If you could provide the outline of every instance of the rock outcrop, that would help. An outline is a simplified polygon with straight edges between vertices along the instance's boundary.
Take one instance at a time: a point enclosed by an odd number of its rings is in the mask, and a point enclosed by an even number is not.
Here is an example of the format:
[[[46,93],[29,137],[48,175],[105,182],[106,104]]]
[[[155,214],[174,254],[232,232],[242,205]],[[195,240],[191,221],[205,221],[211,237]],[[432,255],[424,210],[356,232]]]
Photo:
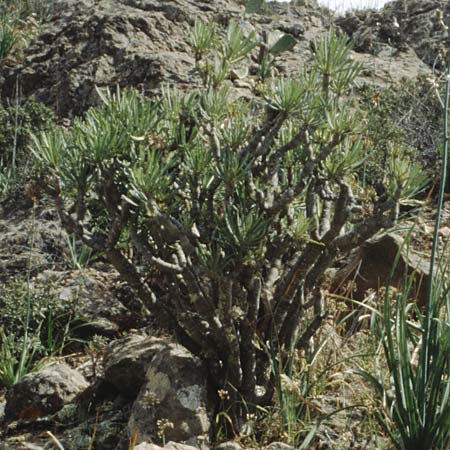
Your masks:
[[[298,72],[309,58],[311,42],[334,23],[356,41],[354,57],[367,67],[361,82],[375,82],[381,84],[431,73],[431,67],[445,39],[434,18],[439,7],[448,15],[449,5],[443,0],[424,1],[416,0],[409,2],[407,12],[403,11],[401,1],[393,2],[379,12],[360,12],[337,19],[329,10],[318,7],[317,2],[299,2],[295,5],[283,3],[271,3],[271,14],[245,15],[242,2],[219,0],[212,2],[184,0],[163,1],[157,0],[111,0],[91,1],[58,0],[53,4],[49,18],[26,51],[25,58],[20,65],[0,69],[1,96],[4,100],[13,97],[18,81],[24,98],[32,96],[52,107],[60,118],[77,116],[99,101],[95,87],[134,87],[147,94],[158,92],[162,83],[176,84],[180,88],[198,85],[199,80],[195,73],[193,56],[186,39],[196,17],[214,21],[220,26],[224,26],[232,19],[238,21],[246,28],[259,32],[277,30],[293,35],[299,42],[293,51],[280,58],[277,70],[290,74]],[[394,17],[400,28],[393,24]]]
[[[135,398],[146,381],[146,373],[149,365],[157,353],[167,348],[168,343],[161,339],[136,335],[131,335],[126,337],[112,342],[105,354],[103,362],[104,368],[104,376],[105,380],[115,386],[118,391],[130,398]]]
[[[4,201],[0,206],[0,281],[4,282],[17,275],[26,273],[30,271],[34,274],[53,266],[60,260],[67,246],[65,239],[66,235],[61,226],[55,210],[48,208],[32,208],[30,202],[24,198],[18,201]]]
[[[409,296],[420,306],[426,306],[427,286],[429,275],[429,260],[406,243],[402,237],[393,233],[389,233],[371,239],[361,247],[350,254],[345,265],[333,276],[332,291],[342,293],[350,299],[362,301],[367,297],[369,291],[376,292],[381,288],[385,287],[389,281],[394,288],[401,288],[407,279],[412,278]],[[397,264],[393,268],[393,263],[398,257]]]
[[[407,52],[410,48],[427,66],[442,66],[443,60],[438,58],[447,47],[447,32],[445,28],[450,14],[450,4],[445,0],[399,0],[388,3],[382,10],[363,10],[349,13],[337,19],[335,23],[353,39],[356,51],[378,55],[389,46],[396,53]]]
[[[167,348],[158,353],[147,366],[146,379],[132,408],[130,419],[128,425],[129,435],[132,436],[137,433],[138,442],[160,440],[180,442],[185,441],[199,445],[203,442],[208,442],[211,423],[209,414],[211,410],[208,403],[207,380],[207,373],[200,360],[180,345],[170,344]]]
[[[55,413],[61,409],[89,386],[83,376],[77,371],[72,369],[64,363],[50,363],[37,372],[28,374],[18,383],[13,386],[7,393],[6,399],[5,414],[6,420],[26,419],[27,420],[35,419]]]

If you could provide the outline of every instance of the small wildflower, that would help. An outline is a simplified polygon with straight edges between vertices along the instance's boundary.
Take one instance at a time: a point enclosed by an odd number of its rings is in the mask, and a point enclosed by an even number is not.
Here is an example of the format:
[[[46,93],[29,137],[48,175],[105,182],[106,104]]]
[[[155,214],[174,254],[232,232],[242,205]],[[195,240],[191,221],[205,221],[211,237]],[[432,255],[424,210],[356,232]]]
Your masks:
[[[167,429],[172,429],[174,428],[174,424],[167,419],[158,419],[156,424],[158,429],[157,435],[163,442],[165,445],[165,434]]]
[[[154,392],[148,391],[143,396],[145,402],[149,405],[152,406],[158,405],[160,402],[158,398],[155,394]]]
[[[228,391],[223,389],[219,389],[217,392],[220,399],[221,400],[223,401],[231,399],[230,398],[229,393]]]

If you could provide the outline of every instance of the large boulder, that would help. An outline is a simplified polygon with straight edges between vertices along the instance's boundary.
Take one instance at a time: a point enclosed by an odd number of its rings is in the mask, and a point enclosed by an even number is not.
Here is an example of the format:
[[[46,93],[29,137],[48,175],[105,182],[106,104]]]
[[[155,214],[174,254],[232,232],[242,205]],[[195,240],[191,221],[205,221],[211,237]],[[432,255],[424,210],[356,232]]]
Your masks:
[[[111,384],[121,393],[127,397],[131,398],[135,398],[146,380],[146,374],[148,366],[154,357],[160,352],[167,348],[167,343],[162,339],[138,335],[129,335],[127,337],[113,341],[106,350],[103,361],[105,381]]]
[[[26,48],[26,55],[22,64],[2,71],[4,79],[2,98],[12,98],[16,81],[19,77],[23,97],[34,95],[36,99],[55,107],[58,113],[64,117],[81,114],[90,106],[98,102],[95,86],[120,86],[135,87],[148,93],[164,82],[187,84],[192,82],[191,68],[195,64],[185,37],[195,15],[208,14],[217,10],[217,6],[201,2],[197,4],[182,0],[171,2],[148,0],[116,0],[90,1],[58,0],[52,6],[50,18],[30,47]],[[217,3],[225,5],[225,1],[221,0]],[[242,10],[235,7],[235,12]]]
[[[361,301],[365,298],[369,290],[375,291],[386,286],[389,280],[392,286],[400,288],[406,277],[413,276],[413,281],[409,297],[416,300],[419,305],[423,306],[426,302],[428,275],[429,277],[429,260],[405,244],[402,237],[394,233],[387,233],[366,242],[363,246],[352,252],[345,265],[334,274],[331,291],[340,292],[350,296],[354,299]],[[399,255],[397,264],[391,276],[392,265],[396,258]]]
[[[128,428],[130,436],[137,434],[137,442],[159,442],[171,440],[177,442],[185,441],[189,444],[196,444],[208,442],[211,423],[210,422],[207,386],[207,373],[201,361],[182,346],[175,344],[170,344],[153,358],[147,369],[146,379],[132,408]]]
[[[12,387],[6,394],[5,417],[7,421],[19,419],[31,420],[53,414],[63,408],[63,406],[71,402],[75,397],[86,389],[89,385],[81,374],[64,363],[58,362],[53,362],[46,365],[37,372],[29,373],[19,382]]]

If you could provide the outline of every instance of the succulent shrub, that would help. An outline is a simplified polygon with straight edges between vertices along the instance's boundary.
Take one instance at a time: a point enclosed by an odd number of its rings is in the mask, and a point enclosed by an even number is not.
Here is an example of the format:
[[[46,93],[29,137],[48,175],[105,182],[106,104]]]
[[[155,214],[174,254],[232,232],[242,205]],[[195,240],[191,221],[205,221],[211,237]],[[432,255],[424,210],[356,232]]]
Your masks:
[[[348,41],[330,32],[317,41],[311,63],[300,78],[269,79],[255,83],[255,98],[251,101],[238,97],[229,80],[231,74],[258,46],[255,35],[246,36],[233,22],[223,38],[205,26],[197,25],[191,40],[204,88],[183,94],[167,87],[159,98],[149,100],[132,91],[102,94],[103,106],[91,109],[68,130],[54,129],[34,137],[33,151],[42,166],[40,185],[54,200],[65,228],[94,250],[103,253],[151,311],[160,325],[172,330],[177,340],[205,361],[214,388],[228,391],[230,417],[238,418],[243,413],[237,400],[243,400],[248,407],[270,403],[275,389],[270,355],[276,353],[282,366],[294,348],[306,348],[327,314],[321,289],[325,273],[338,256],[357,247],[383,229],[391,227],[398,217],[399,203],[419,190],[424,178],[416,165],[403,156],[400,148],[386,165],[380,194],[361,185],[357,168],[364,162],[362,116],[350,93],[361,67],[350,58]]]

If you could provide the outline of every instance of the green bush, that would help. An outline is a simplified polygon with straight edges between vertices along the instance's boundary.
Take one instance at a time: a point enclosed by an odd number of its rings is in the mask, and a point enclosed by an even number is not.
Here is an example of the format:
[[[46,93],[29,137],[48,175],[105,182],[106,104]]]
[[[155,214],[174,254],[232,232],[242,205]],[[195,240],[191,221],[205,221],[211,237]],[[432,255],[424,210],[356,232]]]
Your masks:
[[[388,161],[380,183],[385,187],[382,196],[362,185],[357,171],[363,162],[362,117],[349,94],[361,67],[350,59],[348,42],[331,32],[316,42],[316,52],[307,71],[297,79],[269,79],[255,83],[254,102],[236,97],[230,84],[230,70],[236,71],[257,46],[256,35],[246,36],[232,23],[224,38],[210,39],[203,29],[201,39],[191,39],[204,89],[183,94],[167,87],[161,97],[150,101],[133,92],[102,93],[103,107],[91,109],[68,130],[54,129],[34,137],[33,151],[42,166],[41,179],[37,181],[54,200],[65,228],[94,250],[104,255],[152,311],[159,325],[171,330],[180,342],[205,361],[213,388],[228,392],[226,411],[235,421],[257,405],[270,404],[276,387],[270,354],[277,354],[283,368],[294,348],[307,348],[326,315],[321,288],[325,273],[338,256],[357,247],[379,231],[391,227],[397,219],[400,202],[421,190],[424,180],[419,167],[401,154],[401,148]]]
[[[419,79],[415,81],[406,81],[400,86],[393,86],[382,88],[366,85],[360,88],[357,92],[361,109],[367,112],[367,127],[364,145],[367,151],[367,158],[362,168],[367,182],[372,184],[378,180],[383,172],[388,157],[393,147],[402,146],[412,160],[419,162],[423,166],[424,170],[435,169],[439,159],[439,149],[441,145],[442,109],[440,102],[432,83],[426,79]]]

